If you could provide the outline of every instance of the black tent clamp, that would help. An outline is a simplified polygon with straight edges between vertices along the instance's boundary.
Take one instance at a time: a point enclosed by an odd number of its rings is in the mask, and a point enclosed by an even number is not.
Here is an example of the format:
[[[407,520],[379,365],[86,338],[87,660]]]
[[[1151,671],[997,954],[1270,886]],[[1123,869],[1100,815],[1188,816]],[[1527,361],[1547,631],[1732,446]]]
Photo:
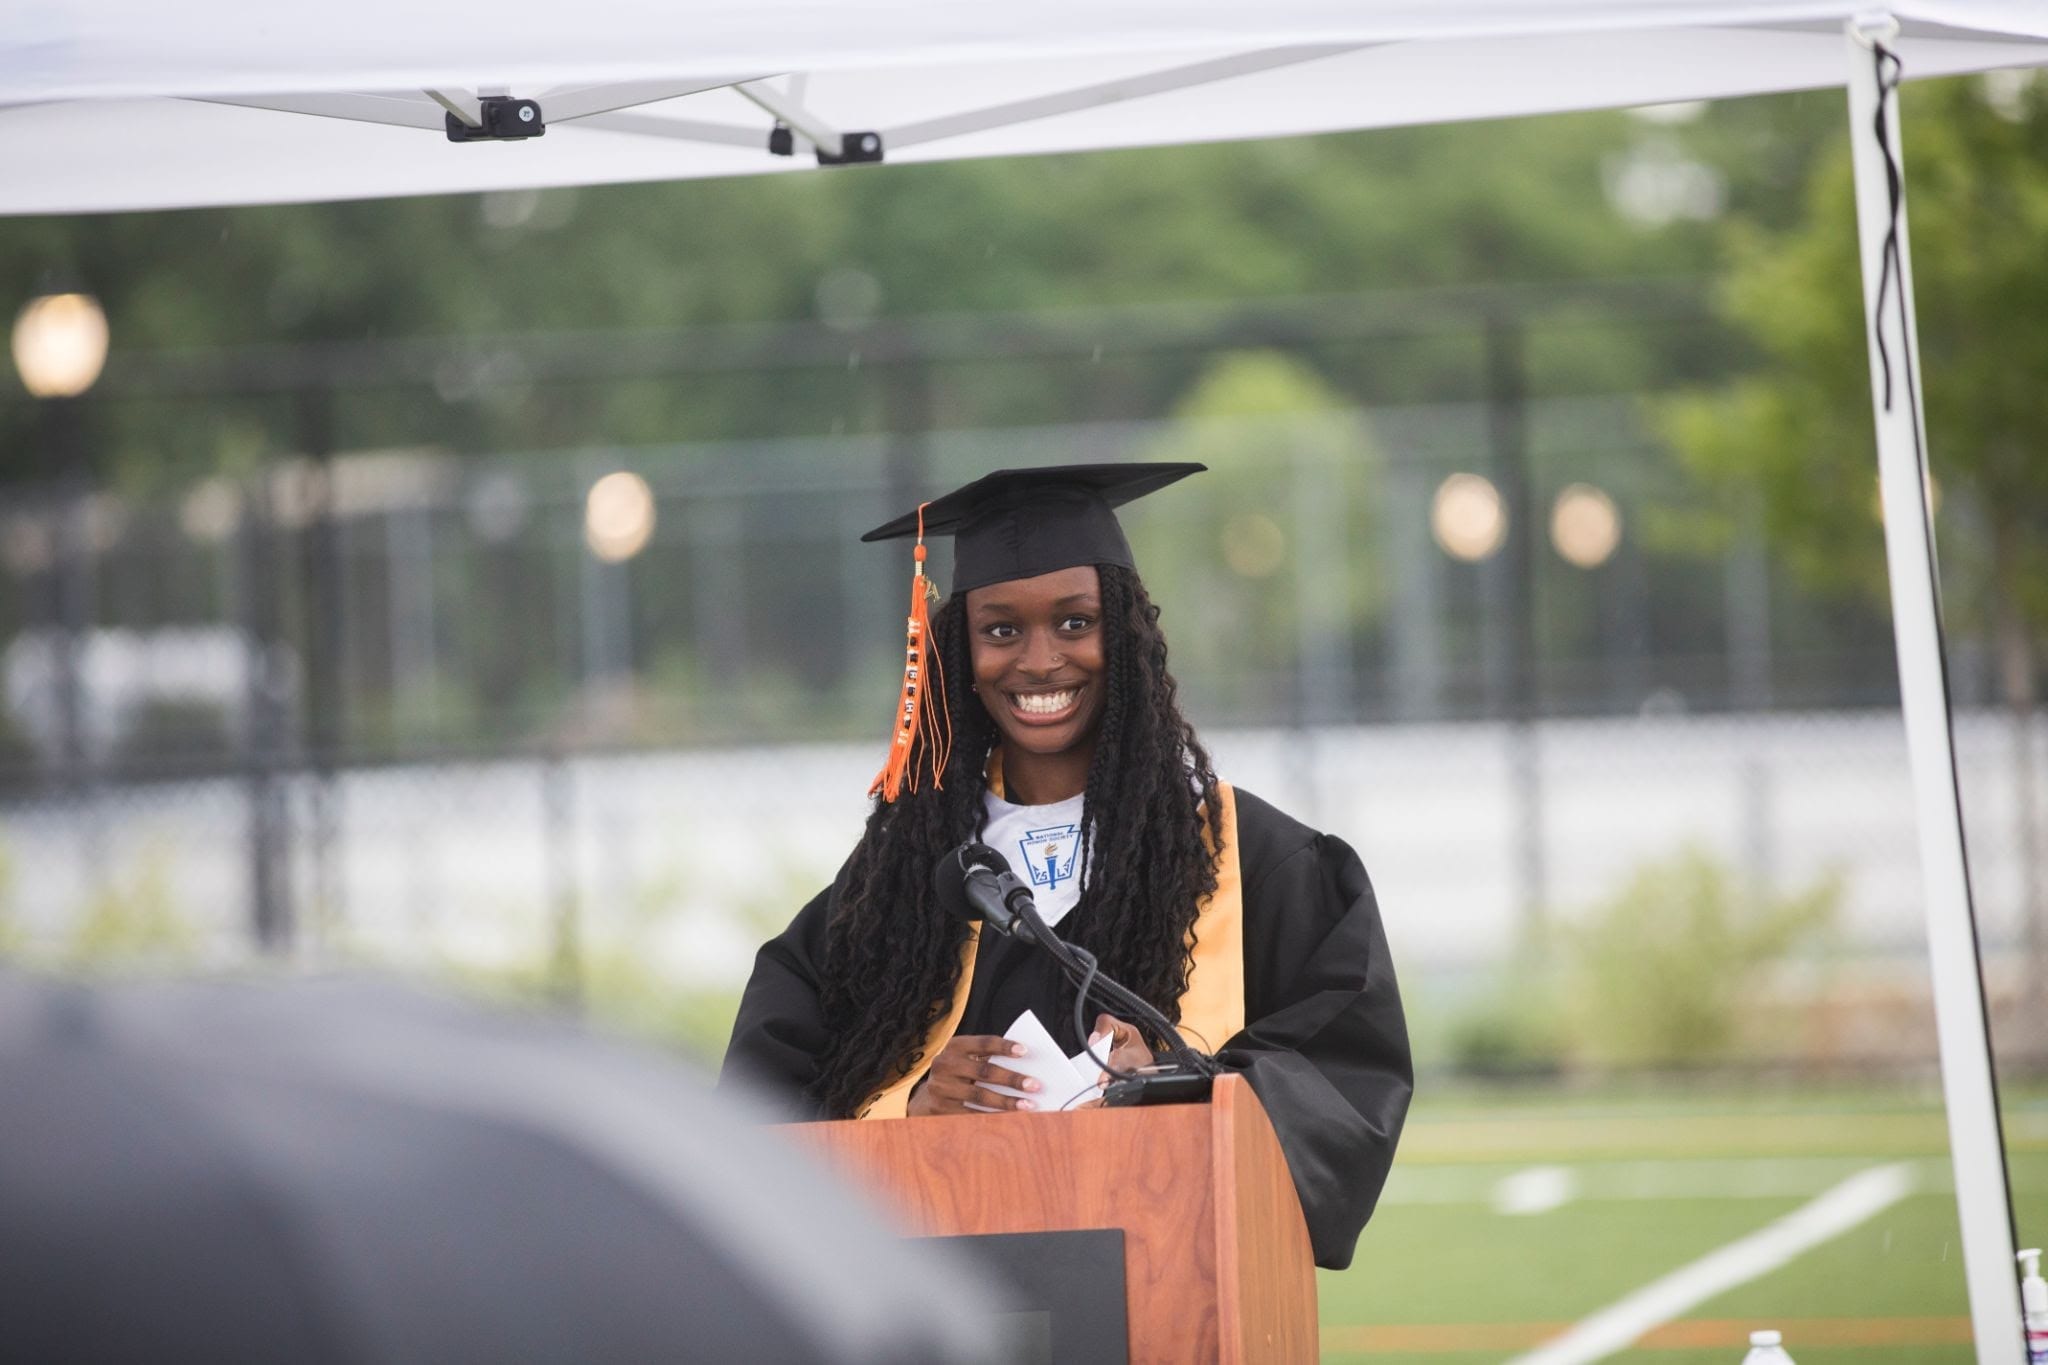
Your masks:
[[[883,139],[878,132],[841,133],[839,153],[828,153],[821,146],[816,150],[817,162],[822,166],[881,163],[884,159]],[[769,134],[768,149],[771,154],[784,157],[794,156],[795,146],[794,133],[786,124],[778,122]]]
[[[477,126],[471,127],[451,111],[445,115],[446,136],[450,142],[495,141],[520,141],[545,135],[546,127],[540,104],[536,101],[505,96],[483,96],[478,99],[480,118]]]

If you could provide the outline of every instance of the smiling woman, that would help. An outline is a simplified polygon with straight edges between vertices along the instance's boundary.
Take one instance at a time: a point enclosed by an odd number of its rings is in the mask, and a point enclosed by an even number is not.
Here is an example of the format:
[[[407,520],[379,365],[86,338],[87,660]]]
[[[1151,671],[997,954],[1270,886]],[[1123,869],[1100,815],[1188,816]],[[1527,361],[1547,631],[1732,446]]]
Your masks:
[[[1037,1084],[1006,1066],[1022,1049],[1002,1036],[1026,1009],[1036,1013],[1065,1053],[1079,1052],[1071,989],[1051,959],[1008,937],[982,936],[938,907],[930,872],[941,855],[974,838],[998,849],[1029,878],[1041,913],[1225,1067],[1246,1076],[1270,1116],[1296,1183],[1319,1264],[1345,1266],[1387,1174],[1413,1085],[1404,1020],[1372,887],[1353,850],[1219,780],[1179,707],[1162,632],[1112,508],[1201,470],[1201,465],[1128,464],[998,471],[868,534],[869,540],[916,536],[918,570],[892,748],[864,834],[837,878],[759,953],[726,1057],[725,1073],[783,1094],[802,1118],[876,1118],[1034,1109]],[[928,532],[956,537],[954,594],[925,622],[922,536]],[[1113,1032],[1113,1066],[1148,1064],[1158,1044],[1130,1022],[1098,1015],[1095,1032]]]
[[[1100,574],[1094,566],[1084,565],[971,590],[964,598],[975,692],[1000,734],[1009,794],[1024,804],[1046,805],[1082,794],[1102,713],[1104,660]]]

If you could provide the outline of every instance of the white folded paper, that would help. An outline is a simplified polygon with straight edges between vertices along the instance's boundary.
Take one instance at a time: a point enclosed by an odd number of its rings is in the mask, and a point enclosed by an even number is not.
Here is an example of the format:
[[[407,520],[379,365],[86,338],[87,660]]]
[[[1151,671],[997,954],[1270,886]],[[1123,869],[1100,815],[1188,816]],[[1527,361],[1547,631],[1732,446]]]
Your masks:
[[[1058,1112],[1097,1096],[1103,1072],[1086,1050],[1070,1058],[1064,1055],[1034,1011],[1025,1010],[1004,1034],[1005,1039],[1024,1045],[1024,1056],[998,1059],[998,1064],[1020,1075],[1037,1080],[1042,1088],[1034,1093],[984,1082],[979,1087],[998,1094],[1031,1100],[1039,1112]],[[1088,1042],[1096,1055],[1107,1059],[1113,1036],[1106,1033],[1092,1036]],[[965,1107],[989,1113],[989,1107],[968,1102]]]

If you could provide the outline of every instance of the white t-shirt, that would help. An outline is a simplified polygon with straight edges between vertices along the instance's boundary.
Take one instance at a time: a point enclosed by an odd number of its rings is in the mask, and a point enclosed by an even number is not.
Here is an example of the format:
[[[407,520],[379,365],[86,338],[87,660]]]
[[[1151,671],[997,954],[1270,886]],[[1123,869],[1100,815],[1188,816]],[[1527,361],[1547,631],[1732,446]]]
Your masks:
[[[1084,861],[1080,854],[1080,830],[1085,792],[1051,805],[1034,806],[1013,804],[988,791],[984,796],[987,819],[980,839],[1008,859],[1012,872],[1030,886],[1038,913],[1048,925],[1057,925],[1078,902]]]

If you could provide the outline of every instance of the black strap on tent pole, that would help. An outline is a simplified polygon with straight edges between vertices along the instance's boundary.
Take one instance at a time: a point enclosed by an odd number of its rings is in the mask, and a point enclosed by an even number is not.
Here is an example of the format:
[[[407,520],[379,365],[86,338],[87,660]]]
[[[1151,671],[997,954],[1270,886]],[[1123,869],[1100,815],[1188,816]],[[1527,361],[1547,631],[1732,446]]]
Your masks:
[[[1905,337],[1911,324],[1904,293],[1900,238],[1903,193],[1902,172],[1894,149],[1887,112],[1888,104],[1898,88],[1903,66],[1896,54],[1879,41],[1871,41],[1877,95],[1874,122],[1875,139],[1884,162],[1888,200],[1887,230],[1881,253],[1881,265],[1876,302],[1873,311],[1873,326],[1883,375],[1883,407],[1888,413],[1893,405],[1893,383],[1890,356],[1880,323],[1888,293],[1897,296],[1901,338]],[[1910,350],[1902,358],[1911,394]],[[1916,454],[1919,442],[1916,423]]]

